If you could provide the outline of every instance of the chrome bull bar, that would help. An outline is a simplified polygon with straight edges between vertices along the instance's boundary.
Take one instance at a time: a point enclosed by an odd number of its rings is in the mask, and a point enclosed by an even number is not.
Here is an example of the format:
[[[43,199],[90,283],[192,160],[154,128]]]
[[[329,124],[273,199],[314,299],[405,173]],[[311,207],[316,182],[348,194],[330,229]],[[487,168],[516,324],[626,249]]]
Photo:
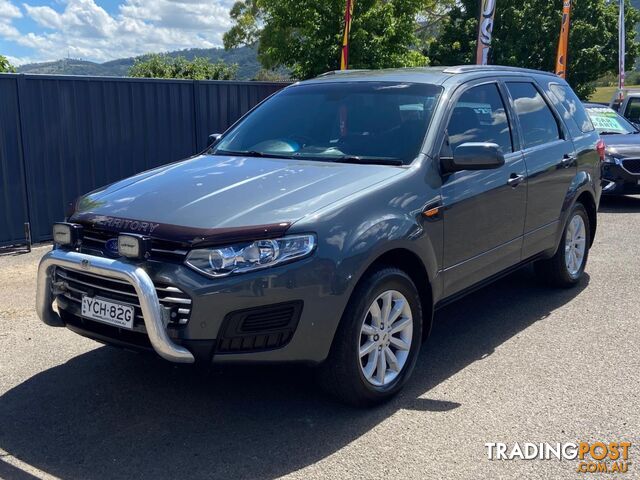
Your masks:
[[[137,294],[148,336],[153,348],[162,358],[175,363],[194,363],[194,356],[187,349],[174,343],[167,334],[164,323],[162,310],[154,284],[148,274],[140,267],[125,261],[94,256],[72,251],[58,250],[52,250],[41,259],[38,270],[36,305],[37,314],[44,323],[50,326],[60,327],[65,325],[59,314],[54,311],[53,307],[54,295],[51,288],[53,267],[58,266],[82,272],[92,273],[108,278],[126,281],[133,286]]]

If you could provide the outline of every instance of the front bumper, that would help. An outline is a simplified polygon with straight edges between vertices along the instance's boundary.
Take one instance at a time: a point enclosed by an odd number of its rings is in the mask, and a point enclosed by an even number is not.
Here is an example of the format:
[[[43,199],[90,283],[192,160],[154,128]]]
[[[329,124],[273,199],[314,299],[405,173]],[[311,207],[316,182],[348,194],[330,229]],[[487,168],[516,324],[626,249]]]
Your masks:
[[[77,271],[90,273],[127,282],[133,286],[137,294],[146,330],[151,346],[164,359],[177,363],[191,363],[195,361],[193,354],[187,349],[175,343],[169,338],[166,329],[169,320],[161,307],[154,284],[145,270],[134,264],[115,259],[93,256],[73,251],[53,250],[45,255],[39,264],[37,285],[36,308],[39,318],[46,324],[50,326],[66,326],[65,322],[53,308],[53,303],[55,296],[52,287],[52,270],[57,266]]]
[[[610,163],[605,163],[602,168],[603,190],[603,194],[615,195],[634,194],[640,194],[640,174],[631,172],[621,165]]]
[[[58,277],[60,268],[52,273],[53,267],[71,268],[83,273],[82,260],[87,260],[90,265],[107,264],[117,271],[133,269],[144,279],[151,292],[169,285],[176,287],[192,300],[190,317],[185,324],[167,323],[166,312],[160,307],[161,314],[151,314],[161,319],[169,346],[185,349],[192,353],[196,362],[233,363],[294,363],[318,364],[327,357],[334,335],[348,299],[348,283],[337,281],[336,268],[334,263],[316,255],[296,262],[250,273],[217,279],[204,277],[179,262],[146,261],[138,265],[125,261],[61,250],[54,250],[43,258],[38,281],[38,312],[43,321],[49,325],[64,326],[77,333],[101,342],[135,350],[159,350],[147,339],[148,321],[143,311],[144,324],[134,326],[135,331],[121,329],[83,318],[77,303],[66,302],[64,296],[51,291],[51,281]],[[252,329],[241,328],[248,315],[258,311],[271,328],[287,308],[295,317],[290,325],[279,324],[280,338],[274,338],[274,328],[258,331],[255,315],[251,315]],[[59,314],[52,312],[51,304],[56,298]],[[158,300],[151,295],[150,301],[157,307]],[[110,298],[106,294],[96,291],[95,295]],[[113,298],[118,303],[122,298]]]

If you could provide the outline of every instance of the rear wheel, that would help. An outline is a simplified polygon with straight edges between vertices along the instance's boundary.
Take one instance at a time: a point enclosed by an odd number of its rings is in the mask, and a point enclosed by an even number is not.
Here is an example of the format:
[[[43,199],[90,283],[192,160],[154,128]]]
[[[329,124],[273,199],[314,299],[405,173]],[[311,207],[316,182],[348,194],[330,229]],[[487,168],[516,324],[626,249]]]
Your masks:
[[[585,269],[588,257],[590,245],[590,225],[587,211],[581,203],[576,203],[569,216],[560,245],[555,255],[550,259],[537,262],[535,266],[539,277],[546,282],[554,286],[565,288],[571,287],[579,283]]]
[[[354,291],[335,337],[329,357],[319,370],[321,381],[327,390],[344,402],[358,406],[369,406],[388,400],[399,391],[409,378],[415,365],[422,339],[422,311],[418,292],[412,281],[403,271],[393,268],[382,268],[369,275]]]

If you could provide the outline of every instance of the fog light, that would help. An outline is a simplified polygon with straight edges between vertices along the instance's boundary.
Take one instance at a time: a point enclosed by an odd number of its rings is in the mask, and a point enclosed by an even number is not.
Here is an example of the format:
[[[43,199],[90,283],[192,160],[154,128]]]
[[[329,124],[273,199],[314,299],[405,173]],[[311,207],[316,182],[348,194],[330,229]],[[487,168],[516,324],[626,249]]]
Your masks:
[[[74,247],[79,244],[82,236],[82,225],[61,222],[53,224],[53,240],[57,245]]]
[[[142,235],[126,234],[122,234],[118,236],[118,253],[122,256],[129,258],[145,259],[149,256],[151,249],[151,239]]]

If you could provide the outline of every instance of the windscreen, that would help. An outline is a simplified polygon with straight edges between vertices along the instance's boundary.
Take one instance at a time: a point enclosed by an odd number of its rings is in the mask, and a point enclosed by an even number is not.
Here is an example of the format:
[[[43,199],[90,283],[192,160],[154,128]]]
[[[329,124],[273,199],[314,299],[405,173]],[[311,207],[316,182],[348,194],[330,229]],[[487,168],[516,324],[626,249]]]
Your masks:
[[[436,104],[442,89],[436,85],[392,82],[337,82],[293,86],[277,94],[261,105],[224,137],[215,147],[212,154],[236,154],[249,153],[253,156],[270,155],[281,157],[328,161],[349,157],[397,161],[406,164],[411,163],[419,153]]]
[[[587,111],[596,130],[601,134],[625,134],[636,133],[637,129],[630,123],[616,112],[610,108],[604,107],[588,107]]]

